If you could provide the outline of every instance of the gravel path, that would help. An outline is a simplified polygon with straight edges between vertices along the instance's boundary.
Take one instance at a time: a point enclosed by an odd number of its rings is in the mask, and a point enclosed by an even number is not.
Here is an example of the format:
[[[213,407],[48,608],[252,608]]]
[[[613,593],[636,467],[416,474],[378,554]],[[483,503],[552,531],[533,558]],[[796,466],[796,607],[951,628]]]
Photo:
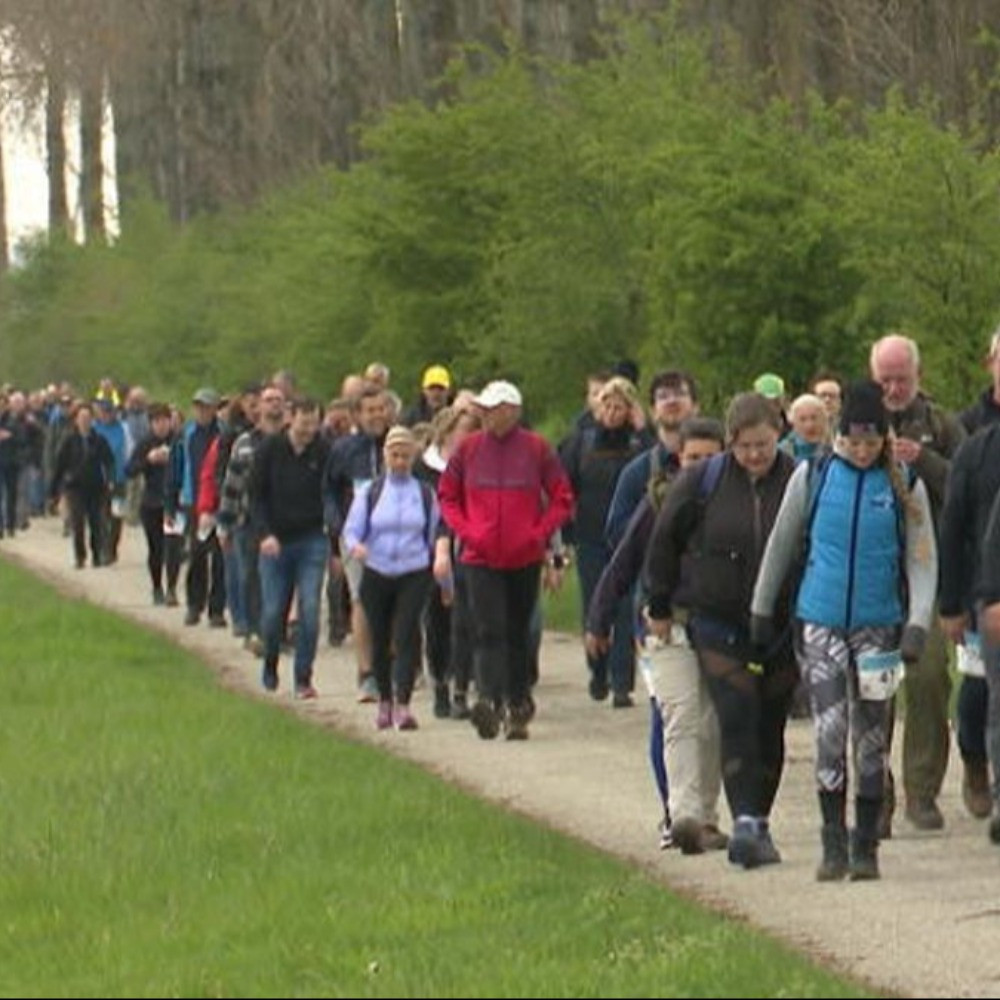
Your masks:
[[[110,569],[71,569],[70,544],[52,518],[35,522],[29,532],[0,542],[0,555],[45,577],[72,595],[83,597],[150,627],[205,659],[228,687],[262,698],[414,761],[473,792],[636,863],[678,891],[741,916],[807,952],[886,990],[923,997],[1000,997],[1000,849],[988,844],[984,822],[971,819],[962,808],[957,751],[940,802],[948,823],[943,834],[918,834],[897,814],[894,838],[881,847],[881,882],[817,884],[812,877],[819,853],[817,809],[811,774],[811,723],[790,722],[787,766],[772,825],[784,864],[751,872],[733,869],[720,854],[689,857],[656,849],[655,825],[658,815],[646,757],[647,710],[616,710],[587,698],[581,648],[574,638],[548,632],[544,641],[537,716],[528,743],[483,742],[467,723],[433,719],[427,690],[417,692],[414,707],[422,727],[416,733],[375,732],[372,708],[355,704],[352,650],[321,648],[315,680],[322,697],[311,703],[292,703],[287,690],[289,664],[282,662],[282,688],[273,696],[259,689],[259,665],[225,631],[182,625],[182,609],[152,608],[144,568],[144,548],[139,531],[126,529],[120,564]]]

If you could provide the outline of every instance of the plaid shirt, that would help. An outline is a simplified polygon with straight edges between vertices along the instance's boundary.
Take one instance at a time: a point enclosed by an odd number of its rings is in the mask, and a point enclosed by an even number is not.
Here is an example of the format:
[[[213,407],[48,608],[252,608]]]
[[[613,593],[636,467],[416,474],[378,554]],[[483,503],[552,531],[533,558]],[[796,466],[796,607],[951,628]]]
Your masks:
[[[235,527],[245,526],[250,521],[250,490],[255,453],[265,436],[265,432],[255,427],[242,433],[234,442],[223,478],[217,522],[222,532],[229,532]]]

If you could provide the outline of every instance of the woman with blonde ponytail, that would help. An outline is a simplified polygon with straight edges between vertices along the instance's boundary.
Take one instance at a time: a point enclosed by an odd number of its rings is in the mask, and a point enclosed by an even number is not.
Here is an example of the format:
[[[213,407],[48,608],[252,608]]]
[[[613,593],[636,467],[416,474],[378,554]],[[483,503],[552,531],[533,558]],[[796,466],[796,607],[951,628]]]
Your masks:
[[[816,875],[818,881],[878,879],[878,821],[884,793],[891,697],[902,679],[903,664],[919,660],[931,621],[937,578],[937,555],[928,497],[924,484],[894,460],[881,386],[864,380],[851,385],[841,413],[832,456],[799,466],[789,483],[759,570],[752,605],[752,633],[765,639],[778,592],[803,549],[802,574],[796,600],[797,658],[809,694],[816,735],[816,773],[822,824],[822,860]],[[848,734],[856,766],[855,827],[848,839],[846,820]]]

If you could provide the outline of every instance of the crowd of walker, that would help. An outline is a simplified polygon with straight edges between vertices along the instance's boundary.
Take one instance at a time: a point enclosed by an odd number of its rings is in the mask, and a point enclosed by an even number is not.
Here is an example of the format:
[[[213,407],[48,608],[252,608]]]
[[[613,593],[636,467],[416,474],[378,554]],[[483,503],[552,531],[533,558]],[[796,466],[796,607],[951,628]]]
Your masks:
[[[542,587],[557,589],[570,565],[578,572],[582,602],[581,696],[631,709],[637,675],[650,696],[650,759],[660,800],[659,843],[688,855],[727,849],[730,862],[748,869],[781,861],[768,819],[783,775],[785,724],[797,701],[813,719],[821,847],[819,881],[878,879],[878,844],[892,834],[897,785],[889,765],[897,691],[905,691],[901,778],[906,820],[920,830],[939,830],[946,823],[937,803],[949,756],[952,646],[961,677],[955,712],[965,807],[1000,845],[1000,333],[988,344],[989,387],[961,415],[948,414],[922,390],[919,346],[899,333],[873,343],[867,376],[848,383],[822,372],[792,401],[778,374],[764,373],[729,402],[723,421],[701,414],[695,379],[683,370],[662,370],[649,380],[645,407],[635,364],[625,361],[588,378],[586,404],[557,449],[524,425],[521,390],[509,380],[460,391],[444,365],[425,369],[416,403],[405,409],[381,363],[343,379],[340,396],[325,406],[300,394],[287,371],[225,398],[208,386],[193,392],[189,414],[104,378],[94,393],[76,393],[67,383],[29,394],[7,385],[0,394],[0,534],[15,538],[36,517],[61,514],[77,569],[114,565],[124,523],[143,527],[153,604],[183,608],[185,625],[229,628],[260,661],[263,688],[280,688],[282,655],[290,656],[289,688],[298,699],[317,698],[312,671],[324,619],[331,646],[351,640],[357,663],[358,701],[372,703],[378,729],[418,730],[412,697],[426,665],[436,718],[469,720],[481,739],[526,740],[536,707]],[[723,791],[732,821],[728,836],[720,827],[719,799]]]

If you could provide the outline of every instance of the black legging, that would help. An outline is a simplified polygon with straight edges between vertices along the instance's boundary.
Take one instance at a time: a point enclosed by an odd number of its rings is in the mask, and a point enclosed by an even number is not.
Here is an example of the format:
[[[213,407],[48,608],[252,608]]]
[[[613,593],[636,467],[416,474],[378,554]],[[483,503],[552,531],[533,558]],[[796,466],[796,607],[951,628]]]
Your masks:
[[[140,517],[147,544],[147,565],[153,589],[162,588],[164,564],[166,568],[166,580],[168,590],[175,591],[178,578],[183,548],[183,537],[178,535],[164,535],[164,511],[162,507],[149,507],[143,506],[140,510]]]
[[[372,647],[372,665],[381,701],[391,701],[394,688],[396,701],[403,706],[409,704],[414,682],[414,645],[419,643],[419,629],[421,616],[432,582],[431,571],[423,570],[390,577],[379,573],[366,566],[363,571],[359,595],[371,631]]]
[[[798,677],[794,662],[790,657],[764,665],[764,674],[752,673],[745,660],[735,659],[712,648],[698,648],[697,653],[718,718],[720,731],[722,774],[727,801],[734,820],[740,816],[769,817],[780,783],[784,761],[784,732],[791,700]]]

